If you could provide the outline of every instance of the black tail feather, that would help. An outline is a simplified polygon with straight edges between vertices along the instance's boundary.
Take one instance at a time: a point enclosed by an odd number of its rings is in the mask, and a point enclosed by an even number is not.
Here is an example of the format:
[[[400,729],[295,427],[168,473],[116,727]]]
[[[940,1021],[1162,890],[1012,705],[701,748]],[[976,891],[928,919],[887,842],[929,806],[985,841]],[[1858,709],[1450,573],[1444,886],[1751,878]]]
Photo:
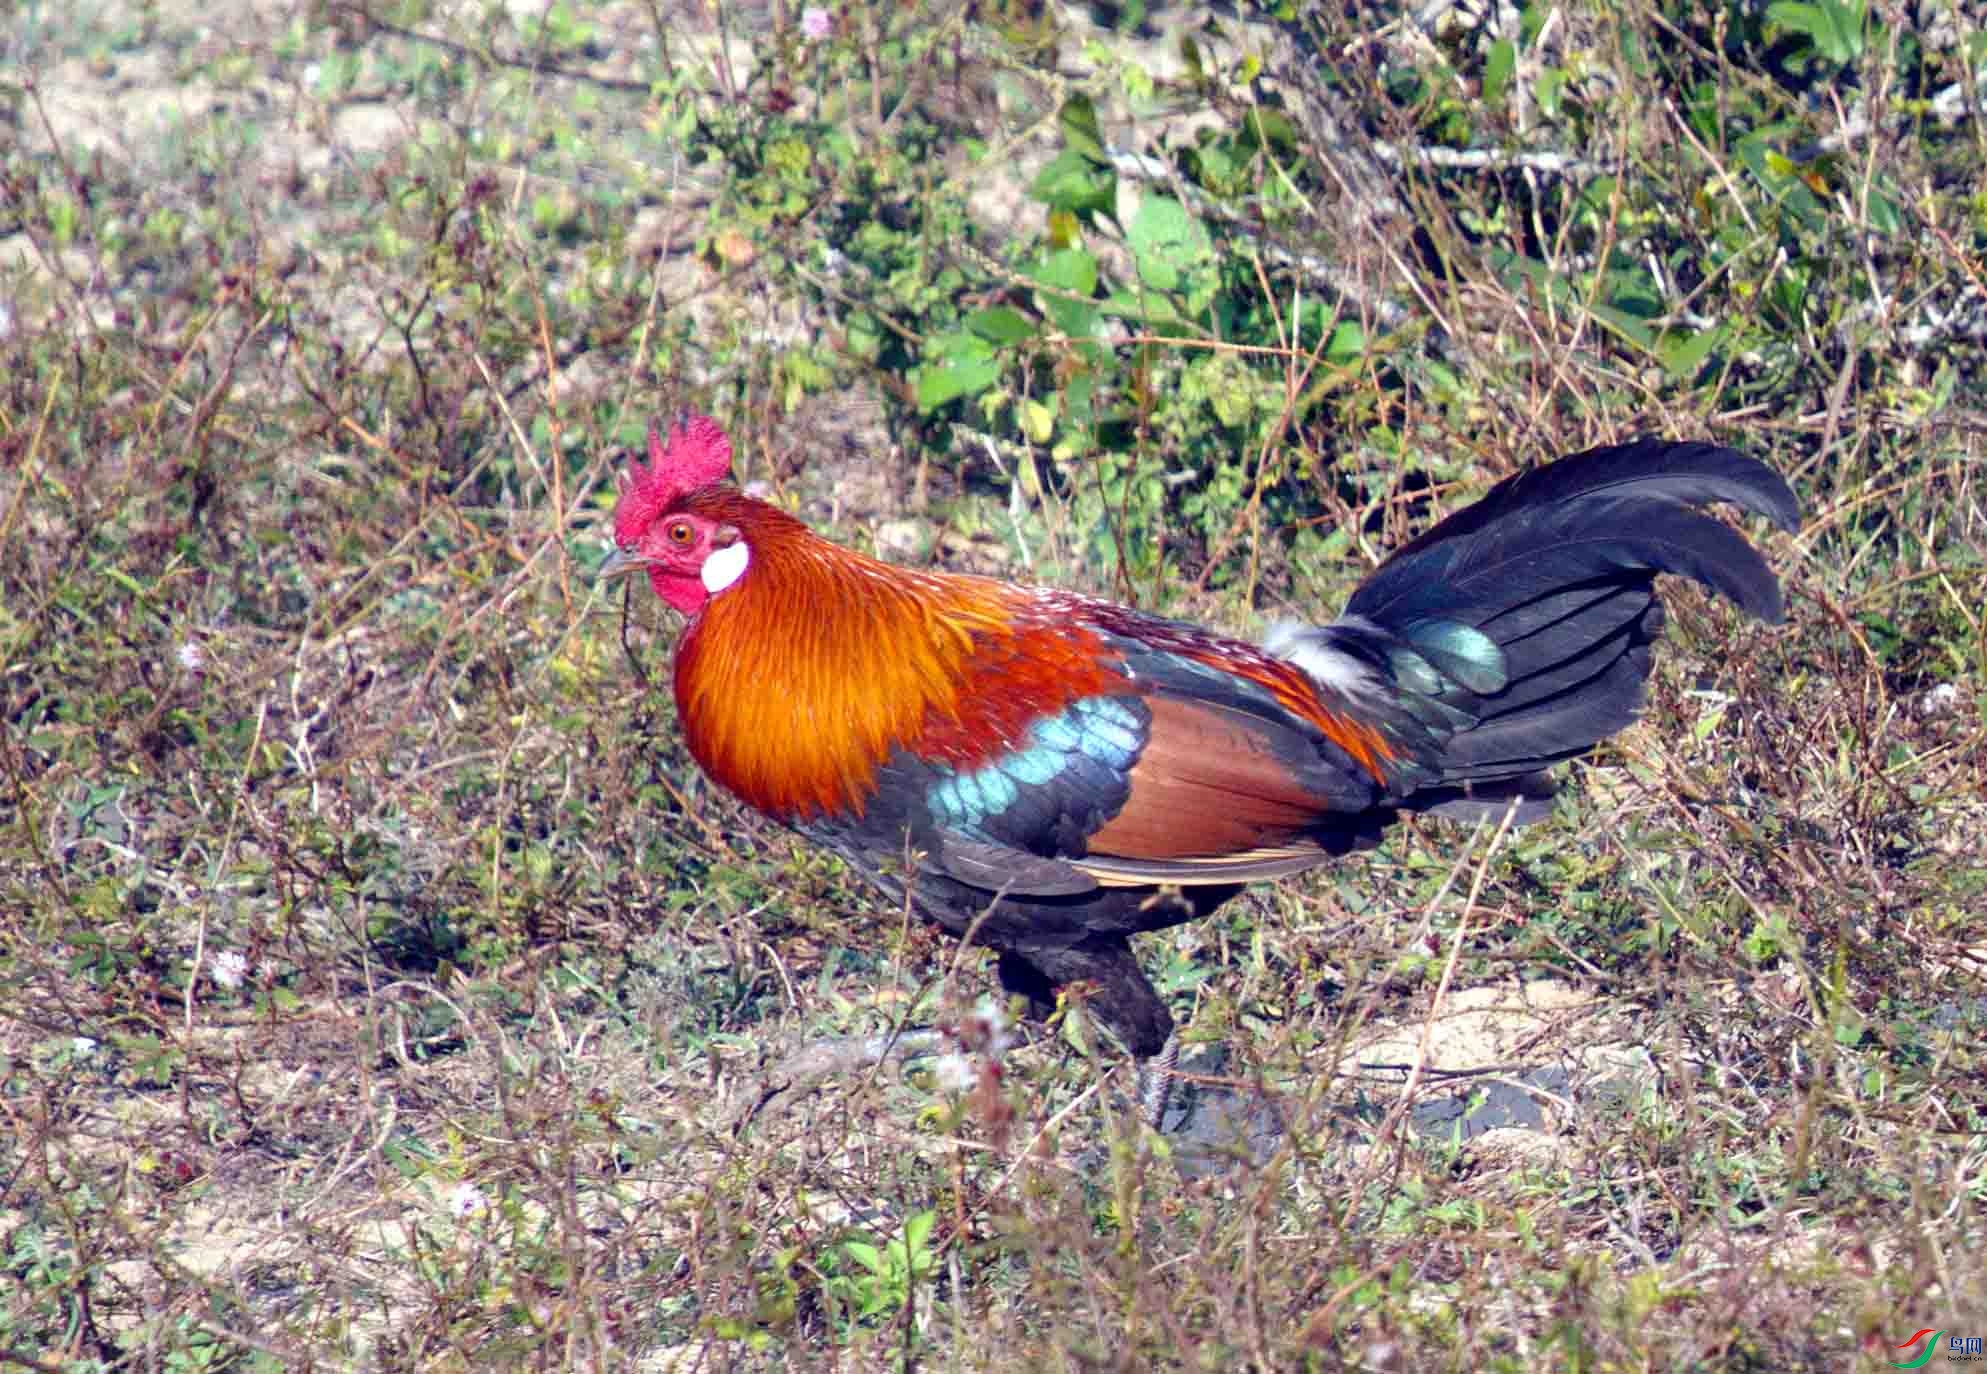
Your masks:
[[[1443,757],[1442,778],[1446,782],[1504,778],[1529,773],[1581,754],[1633,722],[1638,713],[1651,659],[1647,643],[1622,648],[1594,674],[1560,692],[1517,709],[1494,711],[1473,728],[1453,736]]]
[[[1798,505],[1784,481],[1758,461],[1718,446],[1645,440],[1583,453],[1509,479],[1397,552],[1355,593],[1334,630],[1355,636],[1380,631],[1396,661],[1411,660],[1437,678],[1433,691],[1396,674],[1401,691],[1439,701],[1443,714],[1468,721],[1441,746],[1441,783],[1418,799],[1445,809],[1455,784],[1468,784],[1472,796],[1491,795],[1557,761],[1579,755],[1635,719],[1664,615],[1653,585],[1658,573],[1689,577],[1765,622],[1782,616],[1781,587],[1759,553],[1741,533],[1693,507],[1715,501],[1735,503],[1789,530],[1798,523]]]
[[[1765,516],[1783,530],[1793,531],[1799,520],[1799,504],[1785,481],[1758,461],[1730,449],[1703,443],[1678,443],[1646,437],[1628,443],[1589,450],[1516,475],[1497,484],[1475,504],[1454,513],[1394,553],[1381,570],[1408,559],[1432,545],[1457,540],[1522,509],[1560,505],[1590,496],[1624,493],[1690,506],[1725,501]]]

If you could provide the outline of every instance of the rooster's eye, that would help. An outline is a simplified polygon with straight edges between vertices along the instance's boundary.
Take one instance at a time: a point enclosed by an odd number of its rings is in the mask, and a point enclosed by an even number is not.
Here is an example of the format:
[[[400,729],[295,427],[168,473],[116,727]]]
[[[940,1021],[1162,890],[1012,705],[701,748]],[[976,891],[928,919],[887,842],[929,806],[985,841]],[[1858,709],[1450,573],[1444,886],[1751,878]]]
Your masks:
[[[692,527],[686,522],[679,521],[669,525],[667,529],[667,537],[674,543],[680,546],[692,543],[693,535]]]

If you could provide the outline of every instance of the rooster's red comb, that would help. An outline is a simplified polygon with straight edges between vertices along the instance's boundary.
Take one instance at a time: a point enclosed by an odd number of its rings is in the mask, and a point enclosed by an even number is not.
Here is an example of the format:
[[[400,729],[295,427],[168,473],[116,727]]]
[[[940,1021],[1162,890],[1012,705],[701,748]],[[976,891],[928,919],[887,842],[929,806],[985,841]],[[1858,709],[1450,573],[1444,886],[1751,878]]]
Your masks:
[[[685,410],[669,430],[666,444],[656,424],[651,421],[647,438],[649,461],[646,465],[636,459],[619,478],[620,499],[615,514],[616,540],[625,544],[638,537],[648,524],[685,494],[720,481],[728,474],[732,454],[729,440],[715,419]]]

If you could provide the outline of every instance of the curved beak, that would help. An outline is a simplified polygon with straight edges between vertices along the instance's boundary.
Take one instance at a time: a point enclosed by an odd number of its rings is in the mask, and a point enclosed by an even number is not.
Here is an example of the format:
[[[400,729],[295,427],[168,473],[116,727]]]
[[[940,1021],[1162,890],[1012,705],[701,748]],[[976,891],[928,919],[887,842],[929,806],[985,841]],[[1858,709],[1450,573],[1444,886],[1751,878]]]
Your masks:
[[[596,571],[594,580],[602,582],[644,569],[649,561],[639,555],[625,551],[617,546],[610,549],[609,554]]]

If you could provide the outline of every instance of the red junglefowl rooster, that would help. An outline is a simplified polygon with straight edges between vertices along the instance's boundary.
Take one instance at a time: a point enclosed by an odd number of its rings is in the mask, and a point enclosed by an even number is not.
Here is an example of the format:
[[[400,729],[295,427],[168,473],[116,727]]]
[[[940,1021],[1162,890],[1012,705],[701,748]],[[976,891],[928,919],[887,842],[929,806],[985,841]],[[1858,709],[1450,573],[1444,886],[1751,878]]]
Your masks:
[[[823,540],[790,515],[727,484],[731,445],[714,420],[688,417],[622,477],[606,576],[642,569],[657,594],[689,619],[674,656],[674,694],[688,748],[708,775],[750,805],[827,847],[944,928],[998,951],[1000,980],[1039,1009],[1074,979],[1093,983],[1089,1007],[1142,1062],[1169,1047],[1173,1020],[1135,961],[1129,937],[1206,915],[1254,880],[1290,874],[1368,843],[1400,811],[1534,818],[1547,810],[1543,769],[1585,752],[1635,719],[1663,619],[1656,574],[1686,575],[1769,623],[1782,615],[1779,583],[1743,535],[1691,507],[1730,501],[1792,530],[1799,510],[1789,487],[1763,464],[1722,447],[1648,439],[1594,450],[1507,479],[1391,556],[1329,625],[1278,627],[1261,647],[1071,592],[891,566]]]

